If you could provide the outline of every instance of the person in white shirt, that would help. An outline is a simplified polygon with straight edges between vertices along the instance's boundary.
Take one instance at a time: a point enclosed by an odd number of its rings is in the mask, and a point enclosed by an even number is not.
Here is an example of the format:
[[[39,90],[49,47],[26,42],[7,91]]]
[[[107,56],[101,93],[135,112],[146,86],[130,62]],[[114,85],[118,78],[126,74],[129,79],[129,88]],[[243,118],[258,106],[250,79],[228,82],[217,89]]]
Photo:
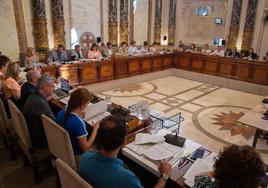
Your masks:
[[[143,46],[144,47],[142,47],[140,52],[142,53],[146,53],[150,52],[150,50],[149,43],[146,41],[144,41]]]
[[[140,53],[139,52],[136,46],[136,42],[135,41],[131,41],[131,43],[129,44],[131,44],[129,48],[128,49],[128,53],[129,55],[134,54]]]
[[[218,45],[217,50],[213,51],[215,52],[210,53],[210,55],[214,55],[224,57],[225,56],[225,52],[223,48],[223,46],[219,46]]]
[[[201,51],[203,54],[210,54],[211,52],[210,48],[209,50],[209,46],[206,42],[206,45],[205,43]]]
[[[157,43],[154,42],[150,48],[149,51],[152,52],[157,52]]]

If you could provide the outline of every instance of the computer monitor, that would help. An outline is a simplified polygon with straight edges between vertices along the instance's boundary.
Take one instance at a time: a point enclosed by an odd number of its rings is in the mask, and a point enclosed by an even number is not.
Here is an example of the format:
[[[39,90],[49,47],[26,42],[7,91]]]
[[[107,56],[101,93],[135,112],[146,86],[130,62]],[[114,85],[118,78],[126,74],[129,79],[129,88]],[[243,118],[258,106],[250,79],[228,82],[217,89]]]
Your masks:
[[[214,38],[214,45],[218,46],[222,46],[225,45],[225,40],[220,38]]]
[[[215,18],[215,24],[222,24],[222,19],[220,18]]]

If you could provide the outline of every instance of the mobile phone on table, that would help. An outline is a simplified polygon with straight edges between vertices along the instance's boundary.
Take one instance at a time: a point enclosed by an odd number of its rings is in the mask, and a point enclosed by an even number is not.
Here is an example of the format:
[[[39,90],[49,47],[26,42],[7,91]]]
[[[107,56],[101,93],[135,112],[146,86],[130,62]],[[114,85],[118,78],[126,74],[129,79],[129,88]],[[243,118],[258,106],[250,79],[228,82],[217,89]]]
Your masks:
[[[204,148],[198,148],[190,157],[191,160],[196,160],[198,158],[202,158],[204,156],[205,150]]]

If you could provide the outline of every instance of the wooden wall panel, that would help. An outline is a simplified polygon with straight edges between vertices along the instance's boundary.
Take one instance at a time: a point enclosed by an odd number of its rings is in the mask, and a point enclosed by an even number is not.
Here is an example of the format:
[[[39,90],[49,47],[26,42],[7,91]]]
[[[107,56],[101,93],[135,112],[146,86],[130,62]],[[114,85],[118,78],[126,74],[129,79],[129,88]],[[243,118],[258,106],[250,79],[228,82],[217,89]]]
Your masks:
[[[245,64],[245,65],[238,63],[240,64],[237,64],[236,78],[240,80],[246,80],[244,81],[248,80],[249,72],[249,66]]]
[[[254,69],[253,74],[252,81],[267,84],[268,80],[268,67],[260,66],[256,66]]]
[[[63,78],[67,80],[69,80],[69,81],[71,85],[75,85],[79,84],[79,79],[78,68],[78,64],[64,64],[59,67],[59,75]]]
[[[165,69],[173,67],[173,57],[171,56],[166,56],[168,57],[164,57],[162,60],[162,65],[164,69],[165,67]]]
[[[143,73],[147,73],[152,71],[152,63],[151,58],[145,58],[141,60],[141,72]]]
[[[98,75],[97,70],[98,62],[91,62],[87,63],[80,63],[79,66],[80,83],[81,84],[83,85],[92,83],[96,83],[98,80]]]
[[[50,66],[42,67],[41,70],[41,74],[47,74],[55,78],[57,78],[58,74],[57,71],[57,67],[54,65],[48,65]]]
[[[129,58],[128,65],[128,74],[131,75],[135,75],[140,74],[141,68],[140,62],[140,58],[131,58],[130,60]]]
[[[114,79],[114,61],[112,58],[111,60],[107,60],[98,62],[98,67],[99,81],[103,81],[110,80]]]
[[[219,58],[216,56],[206,56],[206,60],[204,68],[204,72],[208,74],[217,75]]]
[[[162,60],[160,58],[156,57],[155,56],[152,60],[152,69],[153,71],[157,71],[162,69]]]
[[[205,58],[205,56],[203,55],[197,54],[193,54],[191,58],[191,68],[194,70],[198,72],[202,72],[204,68],[205,64],[204,66]]]
[[[128,61],[127,57],[118,57],[120,58],[115,58],[114,69],[115,67],[115,79],[123,78],[128,76]]]

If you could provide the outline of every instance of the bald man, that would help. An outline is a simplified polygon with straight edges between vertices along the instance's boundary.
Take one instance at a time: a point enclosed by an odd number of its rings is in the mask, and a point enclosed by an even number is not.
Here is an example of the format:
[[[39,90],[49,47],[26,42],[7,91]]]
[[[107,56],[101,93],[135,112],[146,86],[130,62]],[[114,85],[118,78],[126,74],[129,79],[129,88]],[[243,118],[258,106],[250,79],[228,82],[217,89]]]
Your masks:
[[[27,82],[24,83],[21,88],[21,95],[20,104],[21,108],[23,107],[26,100],[32,93],[36,92],[36,85],[37,81],[40,76],[40,71],[36,70],[37,69],[33,69],[29,71],[28,71],[26,75]]]

